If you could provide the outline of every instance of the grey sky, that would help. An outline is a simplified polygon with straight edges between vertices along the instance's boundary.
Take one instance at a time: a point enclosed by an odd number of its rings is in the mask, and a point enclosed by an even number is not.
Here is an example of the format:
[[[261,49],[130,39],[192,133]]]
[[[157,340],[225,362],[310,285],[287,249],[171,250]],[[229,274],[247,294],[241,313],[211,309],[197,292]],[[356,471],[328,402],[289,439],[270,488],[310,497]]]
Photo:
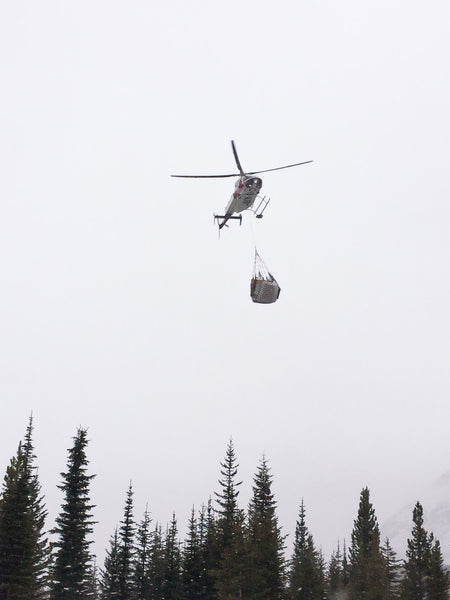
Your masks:
[[[0,148],[2,217],[0,221],[0,389],[7,425],[0,439],[0,466],[3,473],[33,411],[40,477],[52,519],[61,503],[57,485],[66,462],[66,451],[79,424],[89,428],[91,470],[98,474],[91,491],[98,521],[96,536],[99,555],[121,517],[128,480],[134,481],[136,516],[141,517],[147,501],[154,520],[166,523],[175,509],[182,528],[193,505],[199,507],[217,487],[219,462],[232,435],[241,469],[243,506],[251,494],[251,478],[264,451],[272,468],[281,524],[292,535],[301,498],[305,499],[309,528],[328,556],[338,538],[349,538],[361,488],[368,484],[379,520],[427,494],[431,481],[449,469],[450,223],[448,159],[450,154],[449,7],[448,2],[333,1],[123,2],[98,0],[94,2],[0,2]],[[273,199],[264,219],[225,229],[219,242],[211,215],[224,209],[233,189],[233,180],[173,180],[169,173],[232,172],[235,168],[229,140],[234,138],[244,170],[258,170],[314,158],[311,165],[263,175],[263,192]],[[254,306],[249,297],[254,242],[282,287],[280,300],[272,306]]]

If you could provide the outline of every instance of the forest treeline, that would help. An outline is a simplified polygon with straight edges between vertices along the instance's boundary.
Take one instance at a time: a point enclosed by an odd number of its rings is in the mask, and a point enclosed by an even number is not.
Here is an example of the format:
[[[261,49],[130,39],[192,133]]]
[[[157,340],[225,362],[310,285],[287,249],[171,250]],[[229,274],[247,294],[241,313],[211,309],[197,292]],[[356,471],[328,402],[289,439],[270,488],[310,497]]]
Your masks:
[[[210,500],[197,511],[192,509],[185,539],[180,541],[175,513],[166,528],[153,523],[148,509],[136,520],[133,504],[133,491],[131,483],[126,494],[122,519],[112,533],[103,566],[97,565],[91,547],[94,530],[90,485],[94,475],[89,473],[87,430],[81,428],[76,432],[59,485],[63,498],[54,527],[49,531],[46,526],[47,512],[38,474],[33,444],[33,424],[30,418],[25,435],[6,470],[0,498],[0,600],[337,600],[448,600],[449,576],[444,566],[439,541],[423,527],[423,508],[418,501],[413,510],[411,536],[405,541],[406,559],[400,562],[387,539],[383,542],[368,487],[361,490],[358,509],[349,543],[338,544],[327,563],[307,526],[305,504],[300,502],[292,554],[286,557],[285,538],[278,523],[270,469],[266,458],[262,457],[254,476],[250,502],[245,510],[239,506],[238,464],[232,441],[228,443],[219,471],[218,489]]]

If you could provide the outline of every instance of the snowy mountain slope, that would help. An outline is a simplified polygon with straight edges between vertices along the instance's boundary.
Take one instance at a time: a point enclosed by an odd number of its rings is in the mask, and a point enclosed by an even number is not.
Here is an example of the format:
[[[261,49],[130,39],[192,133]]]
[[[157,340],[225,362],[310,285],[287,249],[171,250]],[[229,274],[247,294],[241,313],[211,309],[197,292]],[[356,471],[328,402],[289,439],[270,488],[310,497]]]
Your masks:
[[[420,499],[412,500],[409,504],[404,506],[381,525],[382,539],[389,538],[393,547],[397,552],[399,557],[404,558],[407,546],[407,539],[411,537],[411,531],[413,526],[412,517],[413,508],[417,500],[422,504],[424,511],[424,528],[429,532],[433,532],[435,538],[439,540],[446,565],[450,563],[450,470],[438,478],[427,492]]]

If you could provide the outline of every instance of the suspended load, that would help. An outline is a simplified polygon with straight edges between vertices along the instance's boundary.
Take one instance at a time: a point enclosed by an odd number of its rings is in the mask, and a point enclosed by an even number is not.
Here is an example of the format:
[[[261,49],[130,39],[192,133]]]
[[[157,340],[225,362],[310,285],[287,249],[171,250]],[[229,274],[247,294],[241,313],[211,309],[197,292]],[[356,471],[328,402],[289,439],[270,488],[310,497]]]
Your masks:
[[[273,276],[268,270],[255,248],[255,257],[253,275],[251,282],[251,297],[253,302],[267,304],[275,302],[278,298],[281,290],[277,282]]]

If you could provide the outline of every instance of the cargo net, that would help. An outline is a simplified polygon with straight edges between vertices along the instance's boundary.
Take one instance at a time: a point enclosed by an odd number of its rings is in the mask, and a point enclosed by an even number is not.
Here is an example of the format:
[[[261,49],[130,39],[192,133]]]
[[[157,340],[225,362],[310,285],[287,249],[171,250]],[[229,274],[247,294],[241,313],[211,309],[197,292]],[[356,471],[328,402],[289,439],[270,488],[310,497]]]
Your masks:
[[[264,263],[255,248],[255,255],[253,275],[251,282],[251,297],[253,302],[266,304],[275,302],[278,298],[280,294],[280,288],[277,282]]]

